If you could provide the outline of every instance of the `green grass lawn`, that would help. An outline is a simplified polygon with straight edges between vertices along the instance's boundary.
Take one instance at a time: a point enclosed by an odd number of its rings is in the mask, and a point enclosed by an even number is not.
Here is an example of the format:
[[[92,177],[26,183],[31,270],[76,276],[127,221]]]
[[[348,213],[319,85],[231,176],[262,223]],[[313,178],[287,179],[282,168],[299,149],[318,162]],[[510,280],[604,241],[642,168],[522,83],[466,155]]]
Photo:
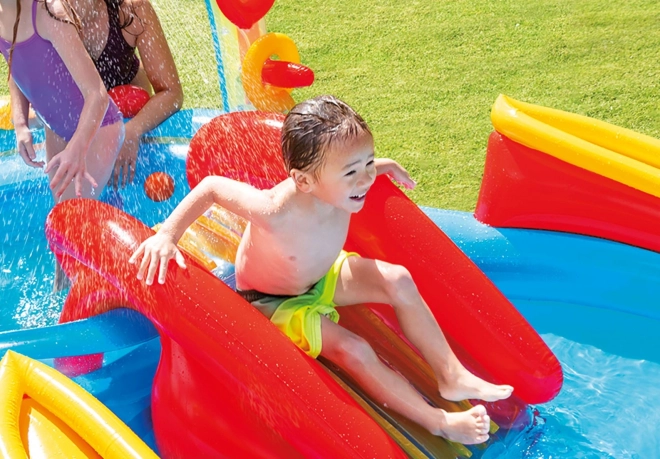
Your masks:
[[[608,2],[589,0],[540,0],[532,2],[485,0],[459,1],[329,0],[278,0],[266,19],[269,30],[287,33],[298,44],[302,60],[315,70],[317,79],[313,87],[297,92],[297,100],[321,93],[334,93],[355,107],[373,127],[379,155],[394,157],[407,167],[418,181],[418,188],[409,195],[419,204],[470,211],[474,208],[482,175],[487,137],[492,128],[488,113],[498,94],[503,93],[527,102],[587,115],[660,138],[660,110],[658,106],[660,39],[660,5],[655,1]]]
[[[591,0],[539,0],[532,2],[487,0],[442,2],[435,0],[401,2],[393,0],[278,0],[265,19],[269,30],[288,34],[298,45],[302,61],[317,73],[314,86],[293,92],[297,101],[323,93],[333,93],[355,107],[372,126],[379,155],[395,158],[407,167],[418,181],[418,188],[409,194],[418,204],[462,210],[473,210],[481,180],[487,137],[492,128],[489,116],[491,104],[500,92],[524,101],[591,116],[660,138],[660,109],[657,102],[660,58],[660,3],[649,0],[634,0],[620,3]],[[218,106],[217,78],[203,0],[153,0],[166,29],[184,85],[187,107]],[[0,78],[6,78],[6,66],[2,65]]]

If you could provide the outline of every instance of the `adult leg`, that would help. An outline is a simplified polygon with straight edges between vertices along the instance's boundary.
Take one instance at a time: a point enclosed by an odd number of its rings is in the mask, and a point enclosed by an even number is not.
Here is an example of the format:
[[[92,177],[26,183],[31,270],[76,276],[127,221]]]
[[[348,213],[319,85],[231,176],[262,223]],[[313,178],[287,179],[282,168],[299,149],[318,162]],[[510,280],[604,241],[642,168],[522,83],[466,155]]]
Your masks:
[[[421,296],[410,274],[404,267],[380,261],[351,256],[344,262],[334,297],[336,305],[349,305],[372,302],[390,304],[394,307],[397,317],[406,336],[420,351],[434,371],[438,380],[440,394],[447,400],[458,401],[468,399],[479,399],[487,401],[493,401],[509,397],[513,390],[512,386],[491,384],[470,373],[459,361],[449,346],[446,339],[437,322]]]
[[[66,147],[66,141],[60,137],[47,127],[45,127],[45,139],[46,157],[48,162]],[[55,269],[53,287],[53,292],[57,292],[69,287],[69,281],[56,258],[55,263]],[[51,170],[49,174],[49,182],[54,175],[55,171]],[[53,197],[56,203],[58,202],[56,197],[53,193]],[[73,188],[73,183],[72,185],[68,188]]]
[[[321,323],[323,344],[321,355],[341,367],[353,378],[377,401],[419,424],[435,435],[439,435],[451,440],[466,444],[481,443],[487,441],[490,420],[482,404],[464,412],[448,413],[441,409],[430,406],[405,379],[382,363],[368,343],[363,339],[322,316]]]

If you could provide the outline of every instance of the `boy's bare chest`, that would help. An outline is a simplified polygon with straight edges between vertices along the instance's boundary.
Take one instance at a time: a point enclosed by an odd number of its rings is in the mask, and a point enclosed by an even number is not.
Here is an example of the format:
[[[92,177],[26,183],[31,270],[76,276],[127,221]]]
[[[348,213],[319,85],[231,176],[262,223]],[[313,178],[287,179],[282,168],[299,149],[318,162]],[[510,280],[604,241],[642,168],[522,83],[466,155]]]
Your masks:
[[[335,260],[345,243],[348,230],[349,218],[314,219],[311,215],[309,219],[298,219],[282,228],[280,250],[286,255],[287,261],[295,265],[301,272],[305,271],[313,276],[324,275]]]
[[[287,226],[282,233],[290,252],[294,253],[303,259],[305,253],[313,254],[317,256],[327,251],[333,253],[342,248],[346,239],[348,228],[348,221],[344,222],[335,222],[324,224],[319,224],[319,222],[298,222]]]

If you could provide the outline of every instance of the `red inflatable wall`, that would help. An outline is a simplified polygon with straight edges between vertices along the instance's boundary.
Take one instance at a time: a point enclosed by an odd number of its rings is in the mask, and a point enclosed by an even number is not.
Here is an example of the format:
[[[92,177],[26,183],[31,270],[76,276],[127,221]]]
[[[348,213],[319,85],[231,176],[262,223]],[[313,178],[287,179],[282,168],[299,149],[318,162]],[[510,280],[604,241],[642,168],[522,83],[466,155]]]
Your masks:
[[[660,199],[631,187],[562,161],[549,155],[522,145],[494,131],[489,139],[484,175],[475,214],[477,219],[491,226],[554,230],[605,238],[653,250],[660,251],[660,237],[657,230],[660,219]]]
[[[158,448],[164,457],[283,457],[407,457],[391,439],[328,374],[319,364],[302,353],[264,317],[228,287],[188,257],[188,270],[170,269],[166,284],[148,286],[136,279],[136,267],[126,262],[142,240],[154,233],[151,229],[115,208],[97,201],[78,199],[56,205],[48,217],[47,236],[64,269],[75,282],[83,275],[88,290],[97,285],[106,291],[102,300],[94,303],[69,303],[69,317],[94,315],[123,304],[138,310],[152,321],[159,330],[163,349],[152,396],[152,412]]]

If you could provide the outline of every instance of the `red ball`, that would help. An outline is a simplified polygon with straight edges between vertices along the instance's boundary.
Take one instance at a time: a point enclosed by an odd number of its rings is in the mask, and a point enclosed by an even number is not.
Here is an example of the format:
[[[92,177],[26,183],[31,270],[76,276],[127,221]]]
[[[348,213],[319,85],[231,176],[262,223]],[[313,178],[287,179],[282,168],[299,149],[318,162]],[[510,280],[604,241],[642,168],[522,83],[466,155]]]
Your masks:
[[[237,26],[242,29],[250,29],[254,23],[258,22],[270,9],[273,5],[275,0],[215,0],[220,10],[228,20]]]
[[[156,202],[160,202],[168,199],[173,195],[174,189],[174,179],[169,174],[162,172],[155,172],[148,176],[144,185],[145,192],[149,198]]]
[[[122,85],[111,89],[108,94],[113,100],[125,118],[133,118],[144,106],[148,102],[150,97],[147,91],[140,87],[133,85]]]

